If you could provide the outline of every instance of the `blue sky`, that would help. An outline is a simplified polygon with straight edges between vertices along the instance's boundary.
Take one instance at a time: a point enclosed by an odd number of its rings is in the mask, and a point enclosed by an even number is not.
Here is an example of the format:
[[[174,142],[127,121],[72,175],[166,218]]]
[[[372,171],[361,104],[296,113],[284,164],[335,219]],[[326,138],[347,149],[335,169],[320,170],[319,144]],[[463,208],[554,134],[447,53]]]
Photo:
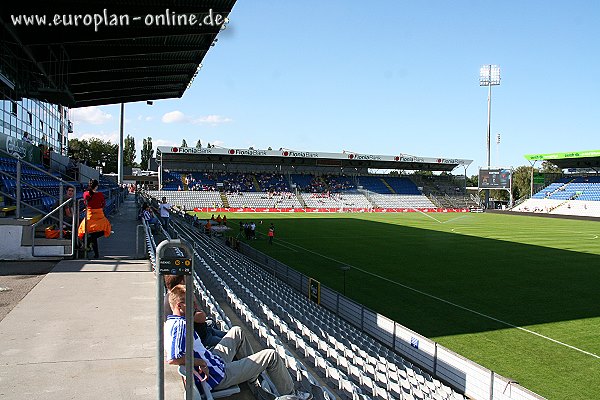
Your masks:
[[[139,102],[126,105],[125,133],[135,137],[138,159],[143,137],[152,137],[154,145],[180,145],[183,138],[193,147],[198,139],[229,148],[277,148],[330,152],[352,151],[357,153],[392,155],[401,154],[474,159],[469,175],[486,163],[487,88],[478,86],[479,69],[482,64],[499,64],[503,82],[492,90],[492,165],[515,166],[526,164],[523,154],[532,153],[600,149],[600,1],[594,1],[422,1],[384,0],[368,2],[346,1],[238,0],[230,17],[229,27],[219,35],[219,43],[208,52],[198,77],[181,99],[156,101],[152,107]],[[119,109],[118,105],[72,110],[76,137],[94,136],[115,141],[119,131]],[[502,141],[496,149],[495,137],[500,132]]]

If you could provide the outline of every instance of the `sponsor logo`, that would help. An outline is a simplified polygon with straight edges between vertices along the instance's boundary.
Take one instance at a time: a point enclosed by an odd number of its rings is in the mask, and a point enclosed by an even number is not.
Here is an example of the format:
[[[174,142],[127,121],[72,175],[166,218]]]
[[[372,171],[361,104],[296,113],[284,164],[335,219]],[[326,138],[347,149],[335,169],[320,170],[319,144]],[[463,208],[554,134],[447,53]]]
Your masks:
[[[352,158],[353,160],[355,156],[354,155],[354,154],[350,154],[349,153],[348,158],[352,160]]]
[[[254,150],[234,149],[230,149],[228,154],[235,155],[258,156],[265,156],[267,155],[267,151],[263,150]]]
[[[174,147],[170,150],[174,153],[189,154],[212,154],[212,148],[206,148],[184,147]]]
[[[438,163],[451,164],[460,164],[462,160],[458,159],[438,159]]]
[[[27,149],[20,140],[13,137],[6,137],[6,149],[8,153],[15,157],[20,158],[26,158],[27,154]]]
[[[382,156],[370,155],[365,155],[357,154],[353,155],[351,153],[351,156],[353,156],[354,159],[359,160],[374,160],[374,161],[383,159],[380,157]]]
[[[398,160],[398,161],[407,162],[424,162],[424,158],[412,156],[400,156]]]
[[[307,152],[289,151],[285,151],[281,154],[284,156],[295,157],[313,158],[317,158],[319,157],[319,153],[313,152]]]

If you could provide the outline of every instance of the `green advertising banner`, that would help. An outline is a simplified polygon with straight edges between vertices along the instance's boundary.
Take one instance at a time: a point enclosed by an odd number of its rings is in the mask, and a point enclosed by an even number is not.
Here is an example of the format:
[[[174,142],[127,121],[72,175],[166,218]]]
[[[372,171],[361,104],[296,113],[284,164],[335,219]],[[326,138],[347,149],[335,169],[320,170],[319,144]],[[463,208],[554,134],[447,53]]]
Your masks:
[[[41,164],[42,157],[42,153],[40,149],[32,144],[20,139],[0,133],[0,149],[14,157],[19,158],[30,163]]]
[[[533,182],[536,186],[537,185],[545,184],[545,177],[543,174],[539,173],[534,173]]]
[[[587,150],[589,151],[569,152],[554,153],[544,154],[530,154],[523,156],[528,160],[532,161],[539,160],[554,160],[558,159],[581,158],[596,157],[600,157],[600,150]]]

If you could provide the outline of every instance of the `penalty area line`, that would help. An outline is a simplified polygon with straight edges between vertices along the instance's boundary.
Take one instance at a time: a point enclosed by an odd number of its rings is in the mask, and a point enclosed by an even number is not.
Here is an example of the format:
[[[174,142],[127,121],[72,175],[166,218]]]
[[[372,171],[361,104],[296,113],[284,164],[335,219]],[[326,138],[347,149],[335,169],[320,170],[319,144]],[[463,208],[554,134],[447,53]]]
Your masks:
[[[600,356],[573,346],[536,332],[510,323],[477,311],[425,292],[411,287],[374,273],[340,261],[330,257],[289,242],[284,241],[285,243],[316,255],[343,265],[347,265],[355,269],[364,273],[420,294],[452,306],[502,324],[542,338],[552,342],[593,357],[600,360]]]

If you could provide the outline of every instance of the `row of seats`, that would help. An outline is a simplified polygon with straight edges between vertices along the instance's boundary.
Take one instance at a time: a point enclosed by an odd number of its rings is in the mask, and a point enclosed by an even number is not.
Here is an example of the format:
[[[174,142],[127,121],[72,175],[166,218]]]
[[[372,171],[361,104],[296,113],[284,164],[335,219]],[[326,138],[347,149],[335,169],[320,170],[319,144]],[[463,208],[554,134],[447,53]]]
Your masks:
[[[347,193],[329,193],[325,195],[317,195],[309,193],[302,193],[302,197],[307,207],[314,208],[372,208],[373,204],[362,194],[358,193],[353,194]]]
[[[230,207],[241,208],[239,207],[260,208],[300,208],[301,205],[295,194],[288,192],[284,192],[276,194],[267,193],[245,192],[244,193],[240,192],[241,193],[227,194],[228,203]]]
[[[354,178],[344,175],[330,175],[290,174],[289,177],[283,174],[219,173],[212,173],[165,171],[163,175],[163,190],[184,190],[187,186],[188,190],[223,190],[230,193],[239,192],[292,192],[290,183],[296,187],[299,191],[311,193],[342,193],[356,191],[356,186]],[[358,183],[366,190],[377,193],[386,194],[420,195],[422,193],[412,180],[406,177],[388,176],[359,176]]]
[[[193,240],[200,243],[197,248],[201,257],[253,312],[261,316],[271,329],[291,346],[326,379],[337,388],[338,394],[345,398],[377,397],[382,399],[405,398],[423,399],[428,398],[440,399],[463,398],[463,397],[398,355],[331,313],[309,301],[280,281],[268,275],[234,251],[205,237],[196,235]]]
[[[569,200],[596,201],[600,201],[600,177],[596,176],[589,177],[562,178],[544,188],[532,196],[535,199]]]
[[[371,194],[371,198],[377,207],[388,208],[435,208],[436,206],[432,203],[430,199],[423,195],[412,195],[390,194],[385,195],[381,194]]]
[[[178,191],[160,190],[158,191],[148,191],[147,194],[153,198],[160,201],[162,197],[166,197],[167,202],[175,206],[178,206],[187,210],[192,210],[197,207],[200,208],[210,207],[212,208],[223,207],[223,203],[219,192],[211,191]]]
[[[389,208],[435,208],[434,204],[424,195],[370,194],[371,200],[361,193],[334,193],[320,194],[302,193],[301,198],[307,208],[333,208],[337,209],[346,208],[372,208],[376,207]],[[241,192],[237,193],[230,193],[226,195],[229,207],[236,208],[301,208],[302,206],[296,195],[290,192],[274,193]],[[168,203],[190,210],[197,208],[211,208],[224,207],[220,192],[210,191],[173,191],[163,190],[161,191],[147,191],[148,195],[159,200],[166,197]]]

